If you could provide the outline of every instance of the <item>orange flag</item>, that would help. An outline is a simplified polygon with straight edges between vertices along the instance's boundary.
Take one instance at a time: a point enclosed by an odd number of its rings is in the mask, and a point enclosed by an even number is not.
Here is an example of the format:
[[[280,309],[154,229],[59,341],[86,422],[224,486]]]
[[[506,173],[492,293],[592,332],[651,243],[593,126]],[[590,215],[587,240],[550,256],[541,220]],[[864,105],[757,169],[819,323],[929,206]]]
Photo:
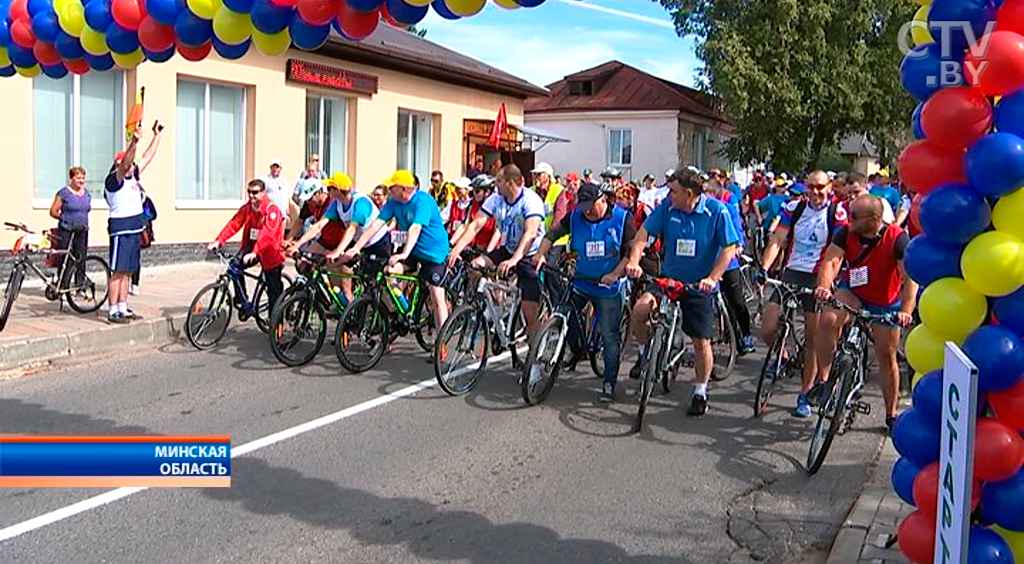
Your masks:
[[[140,87],[135,104],[131,109],[128,115],[125,126],[126,132],[126,142],[130,142],[133,135],[142,125],[144,105],[144,95],[145,87]]]

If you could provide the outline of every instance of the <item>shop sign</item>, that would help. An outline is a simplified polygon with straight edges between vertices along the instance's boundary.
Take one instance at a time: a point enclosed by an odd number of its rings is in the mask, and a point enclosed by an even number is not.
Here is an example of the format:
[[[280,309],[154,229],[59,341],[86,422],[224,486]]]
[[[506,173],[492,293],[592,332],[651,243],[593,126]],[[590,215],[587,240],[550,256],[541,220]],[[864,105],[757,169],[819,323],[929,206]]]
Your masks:
[[[288,59],[286,70],[287,79],[296,82],[338,90],[372,95],[378,93],[378,76],[359,73],[325,65],[298,60]]]

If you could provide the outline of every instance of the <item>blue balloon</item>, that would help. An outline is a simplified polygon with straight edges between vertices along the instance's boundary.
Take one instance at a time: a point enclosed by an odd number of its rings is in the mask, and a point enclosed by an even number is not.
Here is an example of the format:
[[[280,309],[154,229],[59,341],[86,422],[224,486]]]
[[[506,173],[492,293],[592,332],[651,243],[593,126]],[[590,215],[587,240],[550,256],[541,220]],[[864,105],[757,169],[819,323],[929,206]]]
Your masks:
[[[937,43],[929,43],[916,46],[904,57],[900,67],[901,85],[918,100],[924,101],[933,93],[942,88],[965,85],[962,74],[957,74],[950,80],[950,65],[958,71],[962,68],[963,56],[949,57],[942,57],[941,49]]]
[[[56,14],[52,11],[42,11],[33,16],[31,24],[32,30],[37,39],[48,42],[52,42],[56,39],[58,32],[61,31]]]
[[[1005,327],[1015,332],[1019,337],[1024,338],[1024,286],[1016,291],[1006,296],[995,298],[993,302],[994,312],[999,321],[1000,326]]]
[[[942,370],[935,370],[924,375],[914,386],[912,393],[912,401],[913,409],[919,412],[932,420],[937,425],[941,418],[942,406]]]
[[[101,32],[109,28],[113,20],[111,13],[110,0],[95,0],[85,6],[84,15],[87,24],[93,29]]]
[[[106,30],[106,42],[111,51],[121,54],[129,54],[135,52],[140,46],[137,33],[128,29],[122,27],[115,22]]]
[[[178,16],[185,8],[183,0],[146,0],[146,7],[150,16],[161,25],[174,26]]]
[[[947,243],[927,235],[919,235],[912,239],[906,250],[904,263],[908,276],[919,284],[924,287],[939,279],[949,277],[961,277],[960,259],[965,246]]]
[[[418,23],[426,17],[429,9],[429,4],[420,7],[412,6],[401,0],[385,0],[386,9],[393,19],[401,24],[412,25]]]
[[[34,16],[40,13],[48,11],[53,13],[54,11],[52,0],[29,0],[27,6],[29,16],[34,18]]]
[[[974,363],[978,369],[978,391],[995,392],[1005,390],[1015,385],[1024,373],[1024,341],[1008,328],[1000,326],[982,326],[967,337],[962,346],[963,351]]]
[[[916,506],[913,497],[913,484],[916,477],[922,469],[906,458],[899,458],[893,466],[891,473],[891,479],[894,490],[901,499],[906,503],[912,506]]]
[[[294,46],[300,49],[311,51],[317,49],[326,43],[330,30],[330,25],[312,26],[305,23],[300,17],[296,11],[289,27],[291,38]]]
[[[991,209],[986,198],[967,186],[956,184],[948,184],[936,188],[922,199],[919,214],[920,226],[925,233],[942,241],[958,244],[965,244],[986,230],[991,222]]]
[[[237,13],[249,13],[253,6],[253,0],[223,0],[223,4],[229,9]]]
[[[541,5],[545,0],[515,0],[521,7],[528,8],[536,7]]]
[[[276,34],[288,28],[295,10],[291,8],[277,6],[268,0],[254,0],[250,15],[252,22],[254,28],[265,34]]]
[[[938,460],[940,447],[940,427],[933,422],[929,417],[915,409],[911,409],[899,415],[893,424],[892,439],[894,446],[899,453],[919,467],[923,468],[932,462]]]
[[[0,67],[0,77],[10,77],[16,75],[16,70],[13,65],[9,65],[5,67]]]
[[[187,46],[201,46],[211,39],[213,35],[212,25],[211,21],[200,18],[187,9],[180,13],[174,25],[174,29],[180,42]]]
[[[233,45],[225,43],[216,37],[213,37],[213,49],[223,58],[231,60],[238,59],[244,56],[250,48],[251,40],[247,39],[242,44]]]
[[[985,482],[982,488],[981,501],[982,513],[986,519],[1007,529],[1015,531],[1024,531],[1024,470],[1005,480],[997,482]]]
[[[431,4],[432,7],[437,14],[443,18],[449,20],[459,20],[461,17],[450,10],[444,0],[434,0]]]
[[[1008,543],[994,530],[978,526],[972,526],[969,533],[968,550],[969,551],[967,564],[1015,564],[1014,556]]]
[[[0,47],[6,47],[11,44],[10,29],[10,25],[6,18],[1,16],[7,12],[0,12]]]
[[[963,25],[955,25],[951,27],[949,32],[950,50],[957,53],[961,53],[973,42],[980,40],[986,31],[986,25],[995,19],[996,11],[994,6],[990,0],[934,0],[931,5],[928,17],[929,29],[933,37],[938,41],[942,41],[943,33],[942,27],[935,22],[967,23],[973,32],[973,37],[968,36]]]
[[[915,139],[923,139],[926,137],[921,124],[921,113],[925,102],[919,102],[912,114],[912,128]]]
[[[994,107],[993,114],[993,120],[998,131],[1013,134],[1024,137],[1024,91],[1016,91],[1001,98],[1000,102]]]
[[[106,54],[102,56],[95,56],[88,53],[85,53],[84,57],[92,69],[98,71],[104,71],[109,70],[114,67],[114,61],[110,54]],[[104,1],[106,0],[94,0],[94,3]]]
[[[58,35],[54,43],[56,50],[62,59],[78,59],[83,56],[84,50],[80,44],[79,39],[66,33],[62,30]]]
[[[998,132],[986,136],[976,142],[967,152],[966,169],[968,181],[972,187],[984,196],[1001,196],[1011,193],[1024,184],[1024,138],[1010,133]]]
[[[38,63],[33,52],[31,49],[26,49],[16,44],[12,43],[7,49],[10,60],[16,66],[26,68],[32,67]]]
[[[152,62],[159,63],[165,62],[171,59],[174,55],[176,51],[173,45],[171,47],[163,51],[158,52],[150,51],[144,48],[143,47],[143,52],[148,60]]]
[[[51,78],[58,79],[65,77],[68,73],[67,68],[61,63],[54,65],[41,65],[42,73]]]
[[[377,10],[384,2],[384,0],[345,0],[346,2],[352,10],[367,12]]]

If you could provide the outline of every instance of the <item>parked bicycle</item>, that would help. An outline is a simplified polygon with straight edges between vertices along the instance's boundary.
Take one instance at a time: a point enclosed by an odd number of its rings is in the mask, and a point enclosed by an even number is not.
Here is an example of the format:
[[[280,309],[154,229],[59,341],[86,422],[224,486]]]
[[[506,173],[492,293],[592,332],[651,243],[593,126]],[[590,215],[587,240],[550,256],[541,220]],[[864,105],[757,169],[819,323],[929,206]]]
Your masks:
[[[722,381],[726,379],[733,373],[738,355],[738,346],[739,342],[737,325],[730,314],[722,292],[716,291],[712,298],[712,302],[714,310],[714,332],[711,339],[711,343],[714,359],[711,375],[711,380]]]
[[[77,313],[92,313],[99,309],[108,298],[109,267],[106,260],[96,255],[89,254],[80,261],[67,250],[54,250],[49,236],[32,231],[23,223],[3,222],[7,229],[23,233],[16,241],[12,249],[14,257],[11,269],[3,294],[4,302],[0,317],[0,331],[5,327],[15,300],[19,293],[27,271],[33,271],[44,283],[44,296],[51,301],[60,301],[62,308],[64,301]],[[34,253],[60,259],[60,265],[53,273],[46,273],[37,266],[31,258]],[[67,247],[72,248],[73,240]]]
[[[754,414],[757,418],[763,414],[778,382],[783,379],[802,376],[805,351],[802,327],[797,321],[802,299],[812,294],[811,290],[774,279],[767,279],[765,283],[776,288],[781,295],[779,320],[775,334],[766,354],[758,380],[756,393],[753,404]]]

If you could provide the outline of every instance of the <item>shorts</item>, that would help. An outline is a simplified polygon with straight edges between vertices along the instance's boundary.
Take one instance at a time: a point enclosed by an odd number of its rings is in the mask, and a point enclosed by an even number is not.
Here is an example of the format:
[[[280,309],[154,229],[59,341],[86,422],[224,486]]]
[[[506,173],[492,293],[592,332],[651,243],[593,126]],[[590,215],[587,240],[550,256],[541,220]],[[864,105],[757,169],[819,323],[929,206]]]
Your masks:
[[[393,247],[389,233],[375,243],[367,246],[361,250],[359,258],[354,258],[343,265],[347,266],[351,266],[357,262],[360,258],[368,263],[386,265],[392,254]]]
[[[862,310],[873,315],[887,315],[901,312],[902,304],[900,298],[888,305],[880,305],[867,302],[852,292],[847,281],[841,280],[837,287],[850,291],[861,303]],[[897,327],[896,323],[885,323],[876,321],[871,324],[888,327]]]
[[[140,258],[141,250],[139,233],[125,233],[127,234],[114,235],[110,237],[109,259],[110,269],[112,273],[131,273],[137,271],[140,265]]]
[[[541,295],[541,287],[539,275],[535,267],[527,256],[517,264],[515,270],[517,277],[517,285],[522,294],[522,300],[536,303],[540,301]],[[512,258],[512,253],[503,247],[499,247],[486,255],[495,266]]]
[[[783,270],[780,278],[782,282],[794,285],[805,289],[814,290],[817,286],[817,276],[812,273],[808,273],[792,270],[787,268]],[[816,298],[812,295],[808,295],[801,298],[802,308],[804,313],[818,313],[821,308]],[[770,303],[781,305],[782,301],[781,296],[781,290],[775,287],[769,299]]]
[[[420,280],[429,285],[438,287],[444,284],[447,274],[447,266],[442,263],[435,263],[416,257],[411,256],[404,261],[408,273],[418,268],[417,276]]]
[[[694,339],[711,339],[714,335],[715,316],[713,302],[715,295],[699,295],[686,292],[677,302],[681,305],[682,325],[682,330],[688,336]],[[647,291],[656,297],[659,301],[665,298],[660,288],[655,285],[650,285]]]

